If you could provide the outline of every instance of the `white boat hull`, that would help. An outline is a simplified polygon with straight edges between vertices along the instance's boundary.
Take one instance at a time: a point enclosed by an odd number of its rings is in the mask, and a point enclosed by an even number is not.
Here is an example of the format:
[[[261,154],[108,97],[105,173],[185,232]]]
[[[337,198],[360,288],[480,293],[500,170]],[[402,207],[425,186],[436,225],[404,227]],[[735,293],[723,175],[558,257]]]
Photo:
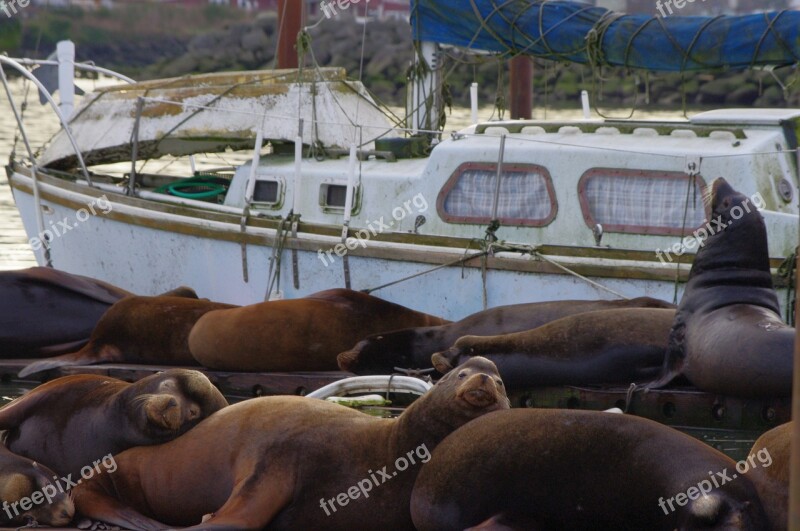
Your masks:
[[[269,243],[247,245],[247,282],[243,273],[242,246],[235,241],[185,234],[193,228],[236,235],[239,229],[238,225],[158,212],[125,204],[112,194],[106,194],[108,215],[96,206],[96,214],[78,222],[75,205],[97,204],[97,197],[39,182],[45,228],[56,230],[64,219],[73,228],[54,236],[51,242],[50,257],[54,267],[68,272],[95,277],[140,294],[156,294],[183,285],[192,286],[202,298],[243,305],[260,302],[268,298],[268,279],[275,230],[248,229],[249,233]],[[484,309],[483,280],[480,258],[475,258],[465,268],[458,265],[437,270],[376,291],[375,295],[400,304],[450,319],[458,319]],[[486,305],[490,307],[507,304],[568,299],[613,299],[617,296],[571,274],[532,273],[522,270],[489,268],[486,277]],[[292,252],[287,244],[280,261],[280,283],[273,286],[273,297],[295,298],[326,289],[345,286],[342,259],[333,255],[336,262],[325,266],[317,250],[331,248],[338,240],[332,237],[299,235],[297,241],[298,288],[294,286]],[[352,287],[356,290],[371,289],[433,268],[440,261],[382,258],[359,255],[360,247],[348,254]],[[595,278],[590,279],[628,298],[648,296],[672,301],[675,287],[673,282],[620,278]],[[33,195],[25,190],[33,186],[30,177],[16,173],[12,179],[14,196],[28,235],[33,239],[38,233]],[[442,250],[406,244],[369,243],[369,247],[383,247],[387,256],[395,246],[398,257],[416,249],[422,258]],[[534,258],[516,253],[502,253],[501,259],[510,262],[529,263]],[[44,250],[40,248],[34,250],[39,264],[45,264]],[[130,216],[139,217],[137,225],[119,219]],[[463,256],[463,251],[451,251],[451,261]],[[165,230],[168,225],[179,230]]]

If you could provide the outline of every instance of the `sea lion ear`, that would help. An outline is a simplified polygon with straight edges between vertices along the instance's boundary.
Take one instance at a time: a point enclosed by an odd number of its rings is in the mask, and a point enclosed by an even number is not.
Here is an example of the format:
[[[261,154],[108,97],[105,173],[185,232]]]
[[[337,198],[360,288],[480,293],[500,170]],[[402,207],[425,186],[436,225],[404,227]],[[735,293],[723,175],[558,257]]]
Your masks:
[[[445,374],[452,370],[453,370],[453,366],[445,356],[440,352],[432,354],[431,361],[436,370],[441,373]]]

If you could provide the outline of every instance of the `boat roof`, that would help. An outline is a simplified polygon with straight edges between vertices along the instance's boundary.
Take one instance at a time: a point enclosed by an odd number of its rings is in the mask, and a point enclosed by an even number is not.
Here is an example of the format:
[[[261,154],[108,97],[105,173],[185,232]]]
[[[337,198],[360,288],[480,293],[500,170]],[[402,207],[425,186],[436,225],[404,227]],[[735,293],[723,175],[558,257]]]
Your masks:
[[[752,125],[779,125],[783,122],[800,118],[800,109],[777,109],[755,108],[734,108],[732,109],[720,109],[700,113],[694,116],[690,120],[691,123],[701,125],[721,124]]]

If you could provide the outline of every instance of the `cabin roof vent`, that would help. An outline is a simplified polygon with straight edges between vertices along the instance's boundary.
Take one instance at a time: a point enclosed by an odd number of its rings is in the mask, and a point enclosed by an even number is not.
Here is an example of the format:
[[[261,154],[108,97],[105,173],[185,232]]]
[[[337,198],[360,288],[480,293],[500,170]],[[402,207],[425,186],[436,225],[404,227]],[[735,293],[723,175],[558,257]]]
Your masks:
[[[527,135],[537,135],[546,134],[546,130],[540,126],[525,126],[521,129],[521,133]]]
[[[616,127],[599,127],[595,132],[595,134],[612,136],[621,134],[620,130]]]
[[[509,130],[505,127],[501,126],[490,126],[485,129],[484,134],[486,135],[501,136],[509,134]]]
[[[691,130],[685,129],[677,129],[670,132],[671,137],[692,139],[697,138],[696,132]]]
[[[709,138],[713,140],[719,140],[729,142],[736,142],[736,136],[733,132],[729,131],[719,130],[715,130],[709,133]]]
[[[635,136],[646,137],[657,137],[658,133],[656,129],[652,128],[643,127],[639,127],[634,129],[632,134]]]
[[[558,129],[559,134],[568,135],[578,135],[582,133],[582,131],[579,127],[573,126],[563,126]]]

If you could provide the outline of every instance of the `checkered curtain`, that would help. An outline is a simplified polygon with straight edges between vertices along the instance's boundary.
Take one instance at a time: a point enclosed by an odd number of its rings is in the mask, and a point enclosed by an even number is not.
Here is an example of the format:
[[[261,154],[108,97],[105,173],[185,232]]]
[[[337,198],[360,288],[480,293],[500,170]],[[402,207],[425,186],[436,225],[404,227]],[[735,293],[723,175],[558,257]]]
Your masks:
[[[535,171],[505,170],[502,175],[498,203],[498,220],[543,220],[549,217],[552,207],[546,184],[546,177]],[[496,171],[485,169],[467,169],[461,175],[457,182],[444,201],[444,211],[449,215],[453,216],[485,219],[487,221],[491,220],[496,184]]]

